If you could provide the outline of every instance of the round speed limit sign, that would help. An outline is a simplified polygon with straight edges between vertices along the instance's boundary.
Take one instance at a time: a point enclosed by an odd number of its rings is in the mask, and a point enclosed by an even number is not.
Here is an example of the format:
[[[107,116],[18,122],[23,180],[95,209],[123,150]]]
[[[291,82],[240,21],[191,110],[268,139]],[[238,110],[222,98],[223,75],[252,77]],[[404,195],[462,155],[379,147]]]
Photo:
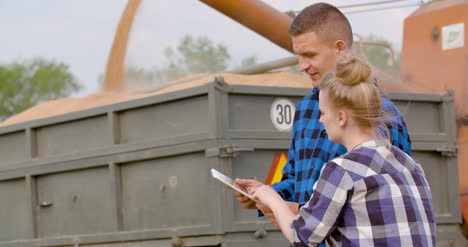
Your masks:
[[[271,106],[271,110],[270,114],[272,122],[276,129],[280,131],[289,131],[292,129],[292,125],[294,118],[295,109],[295,105],[291,100],[284,98],[278,98],[273,102]]]

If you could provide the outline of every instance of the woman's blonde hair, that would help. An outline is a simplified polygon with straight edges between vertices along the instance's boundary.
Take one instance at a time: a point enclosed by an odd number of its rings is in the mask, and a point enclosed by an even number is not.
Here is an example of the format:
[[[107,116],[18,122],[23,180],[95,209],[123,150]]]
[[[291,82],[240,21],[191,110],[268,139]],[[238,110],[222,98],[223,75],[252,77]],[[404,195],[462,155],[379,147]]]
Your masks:
[[[344,107],[351,110],[351,117],[355,119],[359,126],[364,127],[375,127],[380,123],[390,119],[382,108],[381,94],[377,86],[372,77],[372,70],[369,64],[354,56],[347,55],[337,60],[335,69],[325,74],[320,83],[319,89],[328,91],[328,96],[335,108],[339,108]],[[389,136],[385,133],[379,133],[380,136]]]

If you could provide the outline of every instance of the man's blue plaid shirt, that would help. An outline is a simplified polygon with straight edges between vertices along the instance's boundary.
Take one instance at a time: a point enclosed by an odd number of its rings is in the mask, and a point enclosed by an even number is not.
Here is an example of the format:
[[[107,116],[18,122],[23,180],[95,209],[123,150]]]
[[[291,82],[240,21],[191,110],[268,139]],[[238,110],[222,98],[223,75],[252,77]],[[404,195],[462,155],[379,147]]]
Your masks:
[[[302,205],[306,204],[309,200],[312,194],[312,189],[318,178],[321,170],[324,164],[336,157],[346,153],[346,149],[343,145],[329,141],[323,125],[319,123],[320,114],[318,101],[319,89],[314,88],[312,92],[301,100],[297,105],[294,120],[292,132],[292,139],[288,155],[288,161],[283,170],[283,176],[282,181],[271,185],[286,201],[296,202]],[[401,113],[388,98],[384,97],[382,99],[383,107],[388,111],[393,118],[390,122],[386,123],[392,144],[407,153],[411,155],[411,142],[406,125],[403,120]]]

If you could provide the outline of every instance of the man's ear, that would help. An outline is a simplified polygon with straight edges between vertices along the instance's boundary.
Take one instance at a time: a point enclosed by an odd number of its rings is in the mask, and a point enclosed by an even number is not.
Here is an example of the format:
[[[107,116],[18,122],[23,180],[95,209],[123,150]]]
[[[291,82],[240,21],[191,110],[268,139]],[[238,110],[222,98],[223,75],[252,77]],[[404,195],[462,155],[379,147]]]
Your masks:
[[[335,47],[338,53],[338,55],[342,55],[346,52],[348,48],[346,43],[342,40],[337,40],[335,43]]]
[[[347,112],[345,111],[340,110],[339,112],[338,110],[338,123],[340,127],[342,127],[346,126],[346,125],[348,121],[348,119]]]

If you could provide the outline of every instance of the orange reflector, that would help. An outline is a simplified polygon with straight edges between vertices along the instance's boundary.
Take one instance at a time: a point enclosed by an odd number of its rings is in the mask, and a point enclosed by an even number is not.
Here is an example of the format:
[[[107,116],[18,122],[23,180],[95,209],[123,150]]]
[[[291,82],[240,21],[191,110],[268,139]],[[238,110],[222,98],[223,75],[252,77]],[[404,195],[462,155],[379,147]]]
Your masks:
[[[282,177],[282,171],[287,161],[287,157],[288,157],[287,153],[277,153],[275,155],[272,163],[267,177],[265,181],[265,184],[270,185],[281,181]]]

